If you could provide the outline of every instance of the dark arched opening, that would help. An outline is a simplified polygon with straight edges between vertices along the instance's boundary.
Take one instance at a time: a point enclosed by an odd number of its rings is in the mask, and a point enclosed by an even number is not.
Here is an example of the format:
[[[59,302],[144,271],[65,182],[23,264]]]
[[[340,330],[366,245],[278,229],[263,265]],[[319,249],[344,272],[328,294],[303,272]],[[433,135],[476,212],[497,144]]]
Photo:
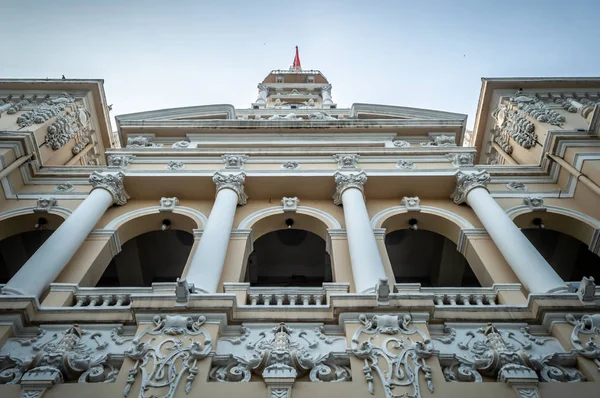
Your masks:
[[[419,283],[424,287],[477,287],[481,286],[467,261],[461,253],[456,250],[456,244],[442,235],[428,230],[421,230],[403,229],[394,231],[386,235],[385,240],[386,247],[395,277],[397,283]]]
[[[24,232],[14,235],[0,241],[0,283],[7,283],[27,261],[52,234],[54,230],[45,229],[39,222],[34,225],[39,229]]]
[[[326,250],[326,243],[324,239],[312,232],[300,229],[283,229],[270,232],[257,239],[254,243],[254,250],[249,256],[246,274],[246,280],[254,286],[321,286],[323,282],[331,282],[332,278],[330,257]]]
[[[575,281],[579,282],[584,276],[588,277],[593,276],[596,281],[600,281],[600,257],[589,250],[587,245],[572,236],[553,230],[538,227],[522,229],[523,233],[546,260],[550,264],[563,280],[568,281]]]
[[[122,246],[122,251],[112,259],[96,286],[101,287],[115,287],[126,286],[130,287],[149,286],[156,282],[175,282],[182,274],[190,252],[194,239],[192,234],[181,230],[168,230],[164,231],[153,231],[142,234],[131,239]]]

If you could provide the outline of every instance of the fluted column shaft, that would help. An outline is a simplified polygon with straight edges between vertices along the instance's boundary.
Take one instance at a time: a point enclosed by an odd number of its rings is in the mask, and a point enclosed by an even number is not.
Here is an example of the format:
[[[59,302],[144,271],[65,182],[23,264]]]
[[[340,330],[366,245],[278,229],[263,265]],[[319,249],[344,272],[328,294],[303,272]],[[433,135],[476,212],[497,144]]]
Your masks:
[[[485,228],[503,256],[523,285],[531,293],[548,293],[567,289],[566,284],[520,230],[487,191],[486,185],[490,178],[487,171],[483,170],[475,173],[458,172],[457,177],[457,188],[453,195],[454,201],[458,204],[465,202],[469,204]]]
[[[89,195],[77,208],[56,230],[10,280],[4,288],[2,293],[32,295],[39,297],[45,290],[58,276],[71,259],[108,208],[115,203],[121,205],[126,204],[128,197],[123,186],[124,173],[112,174],[96,172],[89,177],[93,188]]]
[[[186,278],[188,282],[193,283],[196,289],[204,293],[216,293],[223,269],[236,209],[238,204],[242,205],[246,204],[247,198],[244,192],[244,186],[245,174],[241,173],[235,174],[228,174],[217,172],[213,178],[213,180],[217,186],[217,193],[215,201],[196,251],[193,256]]]
[[[355,287],[357,292],[361,293],[374,291],[376,286],[380,280],[386,278],[384,266],[370,222],[363,195],[363,187],[368,177],[363,170],[358,173],[346,173],[336,172],[335,179],[337,188],[334,197],[334,203],[338,205],[343,203],[345,223]]]

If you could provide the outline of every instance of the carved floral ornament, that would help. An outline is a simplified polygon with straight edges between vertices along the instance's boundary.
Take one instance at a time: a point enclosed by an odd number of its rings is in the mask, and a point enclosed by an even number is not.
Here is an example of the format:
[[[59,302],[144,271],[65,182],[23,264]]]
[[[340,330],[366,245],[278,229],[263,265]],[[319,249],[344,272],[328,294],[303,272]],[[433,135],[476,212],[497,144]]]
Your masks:
[[[487,190],[486,187],[490,180],[490,174],[485,170],[481,170],[467,173],[459,170],[456,175],[457,181],[455,190],[451,197],[457,205],[467,201],[466,200],[467,195],[473,188],[483,188]]]
[[[337,161],[338,165],[338,168],[343,169],[353,169],[357,168],[357,163],[360,156],[356,154],[337,154],[332,157]]]
[[[157,315],[153,320],[155,328],[148,327],[132,340],[132,347],[124,354],[135,362],[129,371],[124,393],[125,398],[131,393],[131,388],[139,374],[141,374],[141,386],[138,397],[145,398],[150,390],[153,397],[172,398],[181,380],[185,375],[185,393],[189,394],[194,380],[199,371],[197,363],[209,355],[212,349],[212,343],[211,336],[203,326],[207,318],[201,315],[197,320],[179,315],[168,315],[164,317]]]
[[[58,185],[53,189],[53,192],[58,193],[66,193],[71,192],[75,190],[75,185],[69,182],[65,182]]]
[[[281,168],[285,170],[296,170],[300,168],[300,166],[298,162],[294,161],[284,161],[286,162],[282,163]]]
[[[144,148],[161,147],[164,145],[162,144],[153,143],[153,137],[142,136],[137,136],[133,137],[127,137],[127,144],[126,148]]]
[[[227,154],[222,156],[222,159],[225,164],[225,169],[242,169],[244,165],[248,158],[248,155],[243,155]]]
[[[34,213],[48,213],[53,207],[57,206],[58,202],[55,198],[49,197],[51,198],[39,198],[36,206],[33,210]]]
[[[185,167],[185,165],[183,161],[169,161],[165,167],[166,170],[172,171],[176,171],[183,170]]]
[[[129,164],[135,157],[135,155],[109,155],[107,158],[107,162],[109,167],[117,167],[125,169]]]
[[[342,205],[342,195],[345,190],[351,188],[355,188],[360,190],[364,194],[364,185],[367,180],[367,175],[363,169],[359,173],[343,173],[338,171],[334,174],[334,178],[336,185],[336,191],[333,196],[334,204],[338,205]]]
[[[118,205],[125,205],[129,197],[124,187],[124,182],[125,174],[120,171],[116,173],[103,173],[96,171],[88,177],[93,189],[101,188],[107,190],[112,195],[114,203]]]
[[[524,192],[528,190],[528,187],[524,183],[515,181],[511,181],[506,184],[507,189],[514,191]]]
[[[396,167],[400,169],[411,170],[416,168],[415,162],[410,160],[399,160],[396,165]]]
[[[282,206],[284,212],[296,212],[300,201],[297,197],[283,197],[281,201]]]
[[[474,163],[474,153],[450,153],[446,155],[455,167],[473,167]]]
[[[421,211],[420,202],[420,198],[418,197],[404,197],[401,201],[401,205],[405,207],[407,211],[414,211],[419,212]]]
[[[177,197],[163,197],[160,199],[160,203],[159,212],[171,212],[179,205],[179,201]]]
[[[246,175],[242,172],[238,173],[226,173],[216,172],[213,177],[213,181],[216,185],[217,189],[217,193],[223,189],[230,189],[236,192],[238,196],[238,205],[244,205],[247,203],[248,197],[245,193],[244,187],[244,183]]]

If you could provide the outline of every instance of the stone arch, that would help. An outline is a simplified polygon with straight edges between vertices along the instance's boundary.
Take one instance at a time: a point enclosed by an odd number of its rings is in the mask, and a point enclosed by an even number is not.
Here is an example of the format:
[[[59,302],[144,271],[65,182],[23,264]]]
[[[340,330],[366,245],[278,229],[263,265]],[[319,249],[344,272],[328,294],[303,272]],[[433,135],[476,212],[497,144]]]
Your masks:
[[[276,206],[256,211],[245,218],[238,224],[238,229],[243,230],[254,229],[254,226],[262,220],[272,216],[284,216],[283,219],[297,217],[297,215],[302,215],[320,221],[324,226],[324,232],[328,229],[341,229],[341,226],[337,219],[330,214],[322,210],[306,206],[298,206],[296,212],[283,212],[283,206]],[[322,232],[320,236],[325,236]]]
[[[532,210],[528,206],[522,205],[511,208],[506,211],[507,214],[519,228],[530,228],[533,224],[533,219],[537,218],[541,218],[546,228],[552,230],[566,234],[588,245],[590,251],[600,255],[600,221],[581,212],[571,209],[549,205],[544,205],[546,211]]]

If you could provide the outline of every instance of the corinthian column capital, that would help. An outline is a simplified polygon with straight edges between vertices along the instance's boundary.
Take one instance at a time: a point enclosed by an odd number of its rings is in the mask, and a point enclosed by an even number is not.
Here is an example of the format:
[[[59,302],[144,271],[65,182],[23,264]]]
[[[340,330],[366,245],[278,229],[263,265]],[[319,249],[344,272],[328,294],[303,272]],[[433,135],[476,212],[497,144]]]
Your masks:
[[[113,203],[119,205],[125,205],[130,197],[127,193],[124,187],[124,180],[125,174],[121,172],[114,173],[100,172],[96,171],[89,176],[89,181],[93,188],[92,190],[99,188],[107,190],[111,195],[113,199]]]
[[[455,190],[451,197],[457,205],[466,201],[467,194],[474,188],[483,188],[487,190],[486,187],[490,180],[490,174],[485,170],[481,170],[474,172],[468,172],[459,171],[456,175],[457,181]]]
[[[342,205],[342,194],[346,189],[351,188],[355,188],[360,190],[364,194],[364,185],[367,180],[367,175],[364,170],[360,170],[360,172],[350,173],[343,173],[338,171],[334,175],[336,186],[336,191],[333,197],[334,204],[338,205]]]
[[[216,172],[213,177],[213,181],[216,185],[217,193],[221,190],[227,188],[232,190],[236,192],[238,196],[238,205],[246,205],[248,197],[245,193],[244,189],[245,173],[226,173]]]

